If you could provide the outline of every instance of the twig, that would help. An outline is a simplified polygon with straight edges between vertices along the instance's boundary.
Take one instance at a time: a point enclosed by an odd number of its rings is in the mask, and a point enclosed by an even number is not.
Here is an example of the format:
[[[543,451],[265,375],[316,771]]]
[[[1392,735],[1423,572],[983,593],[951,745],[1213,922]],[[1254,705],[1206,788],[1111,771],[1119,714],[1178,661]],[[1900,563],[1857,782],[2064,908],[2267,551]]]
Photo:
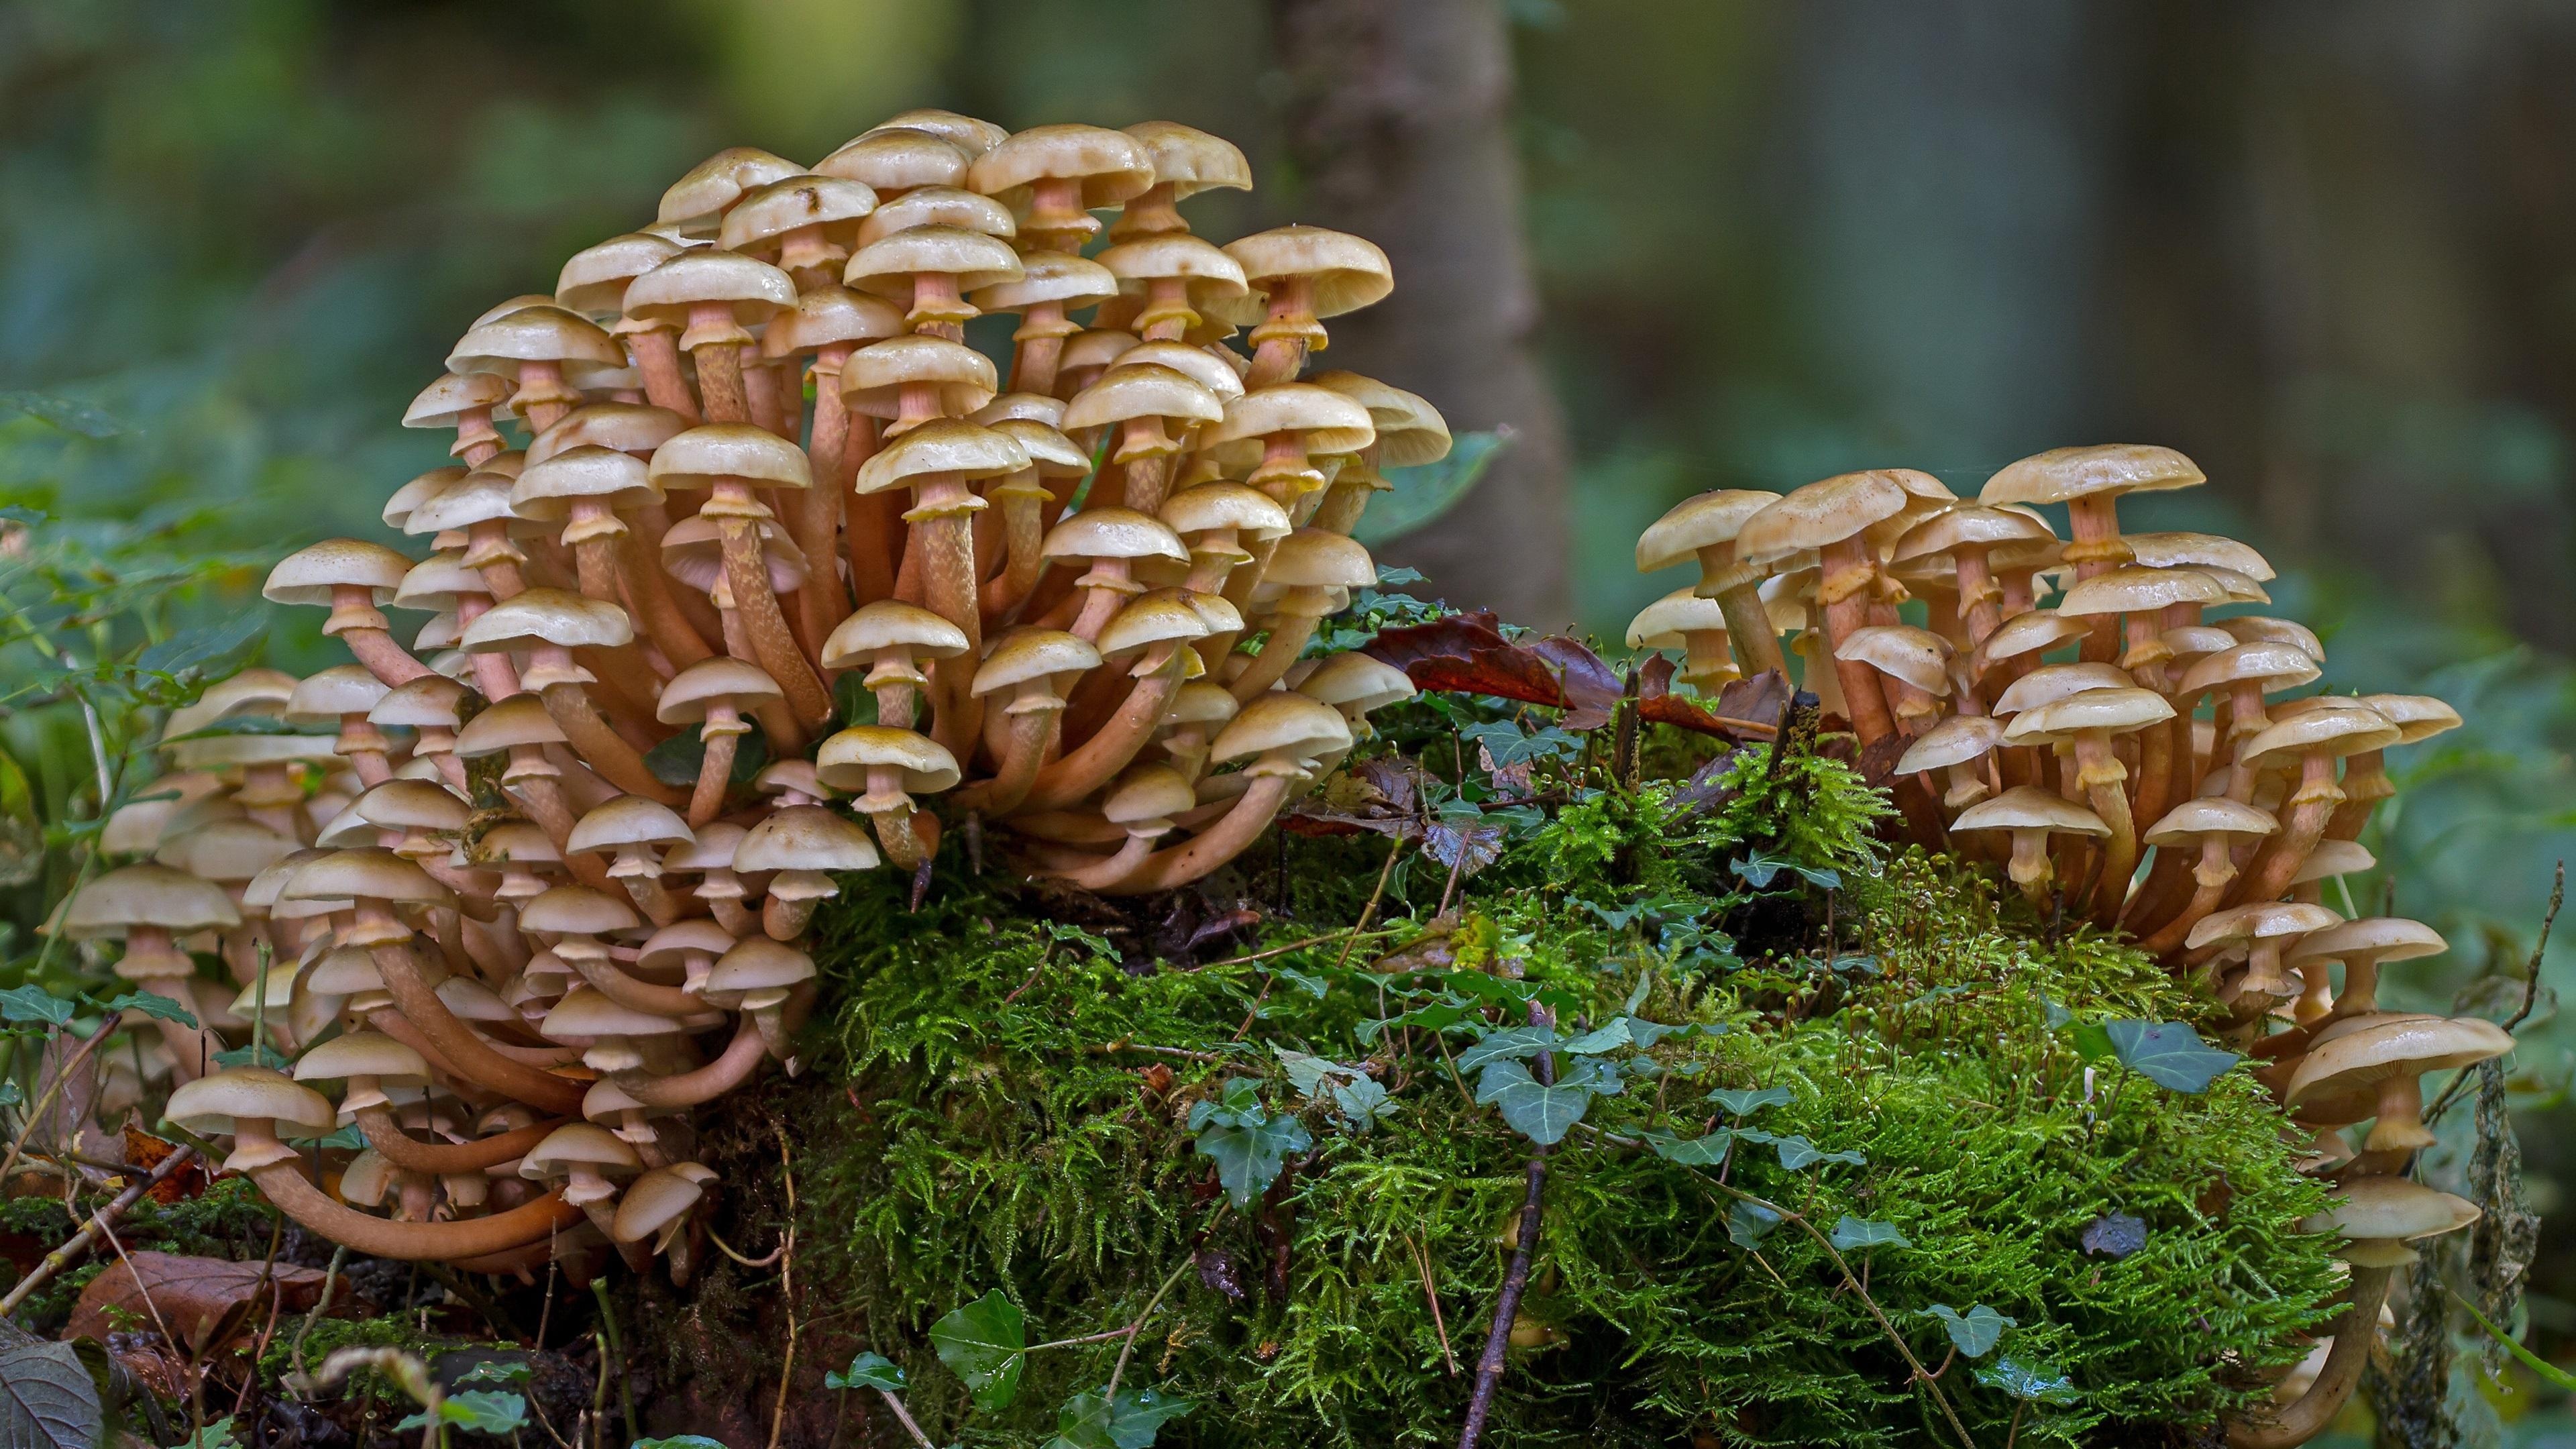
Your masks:
[[[1539,1230],[1549,1147],[1535,1143],[1525,1171],[1525,1192],[1513,1254],[1496,1301],[1493,1320],[1478,1366],[1458,1449],[1476,1449],[1504,1369],[1512,1326],[1526,1286]],[[1536,1055],[1537,1079],[1545,1086],[1554,1086],[1554,1053],[1543,1050]],[[1553,1027],[1553,1013],[1533,1000],[1528,1009],[1531,1026]]]
[[[237,1417],[244,1407],[251,1384],[257,1377],[257,1365],[273,1337],[282,1309],[283,1294],[275,1285],[275,1268],[282,1241],[284,1217],[281,1213],[273,1223],[272,1238],[268,1248],[259,1285],[254,1291],[253,1303],[260,1289],[267,1289],[271,1298],[271,1309],[265,1324],[255,1341],[250,1354],[251,1372],[246,1375],[231,1411]]]
[[[344,1246],[336,1246],[326,1268],[325,1280],[319,1298],[303,1317],[296,1334],[290,1345],[290,1360],[294,1375],[303,1376],[305,1371],[301,1353],[306,1338],[335,1295],[337,1280],[349,1250]]]
[[[15,1169],[22,1155],[26,1141],[64,1086],[83,1063],[117,1028],[121,1021],[121,1013],[110,1011],[97,1029],[60,1063],[52,1077],[24,1117],[21,1128],[12,1142],[4,1159],[0,1159],[0,1184],[5,1184]]]
[[[1445,1330],[1445,1322],[1432,1274],[1427,1248],[1416,1244],[1408,1233],[1404,1240],[1420,1271],[1427,1301],[1434,1319],[1436,1331],[1449,1375],[1455,1377],[1460,1371]]]
[[[638,1426],[633,1402],[630,1376],[627,1372],[621,1337],[604,1276],[594,1276],[591,1285],[601,1313],[601,1335],[603,1375],[609,1355],[616,1355],[618,1362],[617,1380],[620,1399],[620,1410],[628,1438],[634,1437]]]
[[[799,1333],[793,1275],[797,1203],[790,1144],[784,1126],[776,1127],[781,1149],[786,1215],[780,1248],[781,1274],[781,1299],[787,1318],[786,1343],[780,1367],[781,1381],[773,1407],[772,1422],[767,1449],[776,1449],[783,1429],[784,1413],[792,1382]]]
[[[113,1222],[156,1186],[195,1160],[194,1149],[182,1146],[156,1166],[149,1175],[129,1185],[115,1200],[100,1208],[74,1236],[46,1256],[0,1299],[0,1317],[13,1311],[46,1282],[77,1260],[95,1237],[108,1231]]]
[[[1138,1334],[1171,1289],[1191,1266],[1195,1257],[1195,1252],[1185,1257],[1163,1281],[1144,1308],[1124,1332],[1125,1339],[1103,1395],[1104,1401],[1114,1408],[1117,1386],[1130,1359]]]
[[[1406,842],[1400,837],[1394,841],[1378,875],[1371,895],[1337,958],[1335,965],[1337,970],[1345,966],[1362,932],[1366,930],[1377,909],[1382,902],[1394,867],[1404,848]]]
[[[1344,931],[1336,930],[1263,950],[1184,969],[1190,973],[1255,963],[1329,943],[1344,935]]]
[[[899,1422],[922,1449],[937,1449],[934,1444],[909,1414],[899,1395],[890,1390],[879,1388],[879,1392]]]
[[[2533,947],[2527,961],[2525,994],[2519,1009],[2501,1027],[2509,1035],[2526,1020],[2535,1007],[2541,976],[2542,959],[2557,917],[2565,901],[2566,867],[2563,858],[2557,864],[2552,891]],[[2472,1077],[2464,1072],[2456,1075],[2430,1109],[2422,1114],[2421,1121],[2429,1129],[2456,1100]]]
[[[1108,1055],[1120,1052],[1134,1052],[1174,1056],[1199,1061],[1223,1063],[1234,1059],[1222,1053],[1138,1043],[1122,1040],[1087,1047],[1086,1051],[1093,1055]]]
[[[786,1243],[784,1239],[768,1254],[756,1259],[746,1256],[726,1243],[709,1224],[708,1231],[709,1237],[726,1256],[742,1266],[753,1268],[765,1268],[778,1262],[785,1251]]]

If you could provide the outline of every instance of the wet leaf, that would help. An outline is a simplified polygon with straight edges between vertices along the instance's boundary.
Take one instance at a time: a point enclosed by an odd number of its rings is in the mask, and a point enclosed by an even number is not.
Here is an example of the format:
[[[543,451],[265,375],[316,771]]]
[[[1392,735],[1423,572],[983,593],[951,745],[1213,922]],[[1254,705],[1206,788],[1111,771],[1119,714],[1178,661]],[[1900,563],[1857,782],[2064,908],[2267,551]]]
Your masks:
[[[38,419],[64,431],[93,439],[104,439],[125,432],[124,426],[113,416],[94,406],[58,396],[25,389],[0,389],[0,414],[14,413]]]
[[[1787,1104],[1794,1098],[1791,1089],[1783,1085],[1756,1089],[1714,1089],[1708,1095],[1708,1099],[1736,1118],[1741,1119],[1766,1106]]]
[[[1643,1135],[1647,1145],[1659,1156],[1684,1166],[1716,1167],[1722,1164],[1730,1148],[1733,1135],[1729,1129],[1717,1128],[1700,1137],[1684,1139],[1662,1132],[1649,1132]]]
[[[1842,1215],[1829,1235],[1829,1240],[1837,1250],[1848,1251],[1881,1247],[1908,1248],[1913,1245],[1894,1224]]]
[[[2147,1226],[2141,1219],[2120,1213],[2106,1213],[2090,1222],[2079,1237],[2084,1252],[2116,1259],[2124,1258],[2142,1249],[2147,1242]]]
[[[1975,1378],[1979,1383],[2001,1390],[2012,1397],[2026,1401],[2062,1404],[2076,1401],[2081,1395],[2066,1377],[2007,1358],[1975,1369]]]
[[[1168,1396],[1150,1389],[1119,1392],[1113,1403],[1103,1388],[1075,1395],[1060,1409],[1058,1432],[1043,1449],[1150,1449],[1165,1421],[1186,1416],[1195,1406],[1194,1401]]]
[[[1980,1358],[1993,1349],[2004,1331],[2017,1326],[2017,1320],[1981,1303],[1976,1303],[1963,1313],[1944,1304],[1936,1304],[1927,1309],[1918,1310],[1918,1316],[1937,1318],[1943,1322],[1953,1346],[1968,1359]]]
[[[40,986],[30,983],[0,991],[0,1018],[11,1024],[63,1026],[70,1022],[75,1012],[74,1003],[51,995]]]
[[[2209,1047],[2191,1026],[2181,1023],[2156,1023],[2139,1020],[2116,1020],[2104,1024],[2103,1031],[2120,1062],[2170,1090],[2198,1094],[2241,1059],[2238,1055]]]
[[[1373,549],[1431,523],[1466,497],[1513,435],[1507,427],[1489,431],[1462,432],[1454,437],[1449,454],[1434,463],[1385,469],[1383,476],[1394,486],[1368,508],[1351,532],[1358,541]],[[1412,570],[1383,570],[1380,585],[1417,581],[1421,577]]]
[[[991,1413],[1006,1407],[1017,1397],[1025,1365],[1026,1336],[1024,1314],[997,1288],[980,1299],[951,1311],[933,1324],[929,1334],[938,1356],[967,1386],[977,1407]]]
[[[274,1296],[283,1311],[305,1311],[320,1299],[325,1273],[288,1263],[240,1262],[133,1249],[116,1260],[85,1286],[65,1329],[70,1336],[104,1339],[124,1322],[152,1320],[154,1307],[182,1347],[208,1351],[225,1343],[265,1316]],[[335,1285],[335,1297],[352,1292],[344,1275]]]
[[[909,1386],[904,1369],[880,1353],[869,1351],[857,1354],[845,1370],[826,1373],[826,1387],[838,1390],[855,1389],[876,1389],[888,1392],[901,1392]]]
[[[1754,1202],[1738,1200],[1730,1208],[1727,1221],[1728,1237],[1739,1247],[1754,1249],[1782,1222],[1781,1213]]]

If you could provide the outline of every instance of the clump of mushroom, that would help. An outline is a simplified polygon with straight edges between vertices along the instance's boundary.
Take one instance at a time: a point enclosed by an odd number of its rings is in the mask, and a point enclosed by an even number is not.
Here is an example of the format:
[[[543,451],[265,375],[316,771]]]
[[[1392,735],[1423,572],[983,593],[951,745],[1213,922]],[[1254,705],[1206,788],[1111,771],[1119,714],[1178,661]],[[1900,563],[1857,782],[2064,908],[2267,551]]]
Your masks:
[[[2323,881],[2373,864],[2359,840],[2377,805],[2395,793],[2383,755],[2461,723],[2438,699],[2301,693],[2323,676],[2324,647],[2295,622],[2221,608],[2263,604],[2272,570],[2251,547],[2212,534],[2122,534],[2117,499],[2201,484],[2201,470],[2170,448],[2110,445],[2058,449],[2008,464],[1965,501],[1926,474],[1897,468],[1840,475],[1775,496],[1728,489],[1685,500],[1644,533],[1636,557],[1646,572],[1696,561],[1702,578],[1652,603],[1632,625],[1629,642],[1683,653],[1679,680],[1714,695],[1727,681],[1802,660],[1798,674],[1904,805],[1901,829],[1919,845],[2002,867],[2042,917],[2115,929],[2207,989],[2225,1015],[2227,1044],[2266,1060],[2259,1074],[2300,1131],[2318,1135],[2310,1167],[2338,1184],[2342,1202],[2312,1226],[2349,1239],[2350,1306],[2310,1385],[2266,1417],[2229,1426],[2239,1449],[2283,1449],[2319,1434],[2353,1390],[2392,1274],[2414,1259],[2403,1240],[2459,1229],[2477,1216],[2473,1205],[2405,1180],[2412,1154],[2433,1140],[2420,1121],[2422,1076],[2503,1055],[2513,1040],[2489,1022],[2387,1013],[2378,1003],[2380,966],[2446,950],[2431,928],[2398,918],[2347,919],[2324,903]],[[1753,597],[1811,598],[1791,619],[1816,623],[1788,655]],[[2041,509],[2066,507],[2065,542]],[[2357,1149],[2337,1134],[2370,1123]],[[1899,611],[1919,597],[1919,626]]]
[[[1186,198],[1253,179],[1231,143],[1176,123],[1006,131],[959,115],[908,111],[806,167],[747,147],[721,151],[672,186],[648,224],[570,256],[551,296],[513,297],[472,322],[402,423],[452,433],[452,464],[389,488],[383,519],[416,547],[331,539],[282,560],[264,590],[274,603],[318,606],[355,660],[303,680],[262,668],[221,683],[170,723],[170,797],[127,808],[105,837],[129,862],[90,881],[59,922],[74,937],[122,943],[120,974],[221,1025],[237,993],[197,984],[192,950],[220,953],[289,1072],[214,1063],[249,1034],[134,1014],[179,1085],[171,1120],[233,1141],[230,1161],[308,1228],[367,1252],[522,1273],[551,1253],[692,1262],[709,1177],[695,1162],[690,1112],[790,1055],[817,978],[806,936],[850,872],[895,869],[925,888],[944,833],[965,822],[1027,869],[1116,895],[1186,886],[1240,854],[1411,682],[1355,655],[1292,672],[1319,620],[1378,575],[1352,530],[1388,467],[1434,462],[1450,443],[1439,413],[1414,394],[1346,371],[1301,378],[1334,318],[1388,294],[1387,258],[1363,238],[1294,226],[1219,246],[1190,233]],[[300,1174],[296,1144],[343,1129],[369,1144],[338,1200]],[[1018,319],[1007,370],[962,344],[962,323],[986,311]],[[330,734],[223,728],[251,714]],[[1120,205],[1098,262],[1079,255]]]

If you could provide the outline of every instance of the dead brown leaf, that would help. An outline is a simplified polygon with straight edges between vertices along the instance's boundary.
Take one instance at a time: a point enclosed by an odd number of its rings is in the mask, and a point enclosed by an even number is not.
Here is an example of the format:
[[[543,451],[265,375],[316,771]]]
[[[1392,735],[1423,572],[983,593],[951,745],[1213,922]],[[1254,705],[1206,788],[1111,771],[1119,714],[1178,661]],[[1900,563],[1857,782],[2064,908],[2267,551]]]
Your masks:
[[[104,1341],[109,1333],[166,1325],[170,1333],[199,1354],[220,1346],[268,1313],[272,1293],[283,1299],[283,1311],[302,1312],[318,1302],[326,1275],[322,1271],[288,1264],[268,1265],[138,1250],[121,1256],[86,1286],[64,1331],[67,1337],[90,1336]],[[335,1300],[344,1304],[355,1296],[345,1278],[337,1285]]]

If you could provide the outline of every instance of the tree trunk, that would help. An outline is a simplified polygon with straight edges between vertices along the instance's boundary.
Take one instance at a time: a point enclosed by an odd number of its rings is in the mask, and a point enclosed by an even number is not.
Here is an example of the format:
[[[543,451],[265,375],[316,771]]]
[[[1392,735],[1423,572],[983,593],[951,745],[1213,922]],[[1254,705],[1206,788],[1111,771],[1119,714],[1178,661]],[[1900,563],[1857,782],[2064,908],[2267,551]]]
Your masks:
[[[1437,523],[1385,548],[1381,562],[1410,564],[1429,576],[1428,591],[1532,625],[1560,626],[1571,618],[1564,425],[1531,341],[1540,312],[1521,224],[1521,181],[1511,125],[1513,79],[1509,29],[1499,0],[1271,0],[1277,51],[1289,84],[1285,138],[1301,187],[1276,214],[1363,235],[1386,249],[1397,290],[1378,306],[1326,322],[1334,342],[1313,366],[1361,371],[1428,397],[1456,431],[1509,427],[1515,436],[1473,492]]]

